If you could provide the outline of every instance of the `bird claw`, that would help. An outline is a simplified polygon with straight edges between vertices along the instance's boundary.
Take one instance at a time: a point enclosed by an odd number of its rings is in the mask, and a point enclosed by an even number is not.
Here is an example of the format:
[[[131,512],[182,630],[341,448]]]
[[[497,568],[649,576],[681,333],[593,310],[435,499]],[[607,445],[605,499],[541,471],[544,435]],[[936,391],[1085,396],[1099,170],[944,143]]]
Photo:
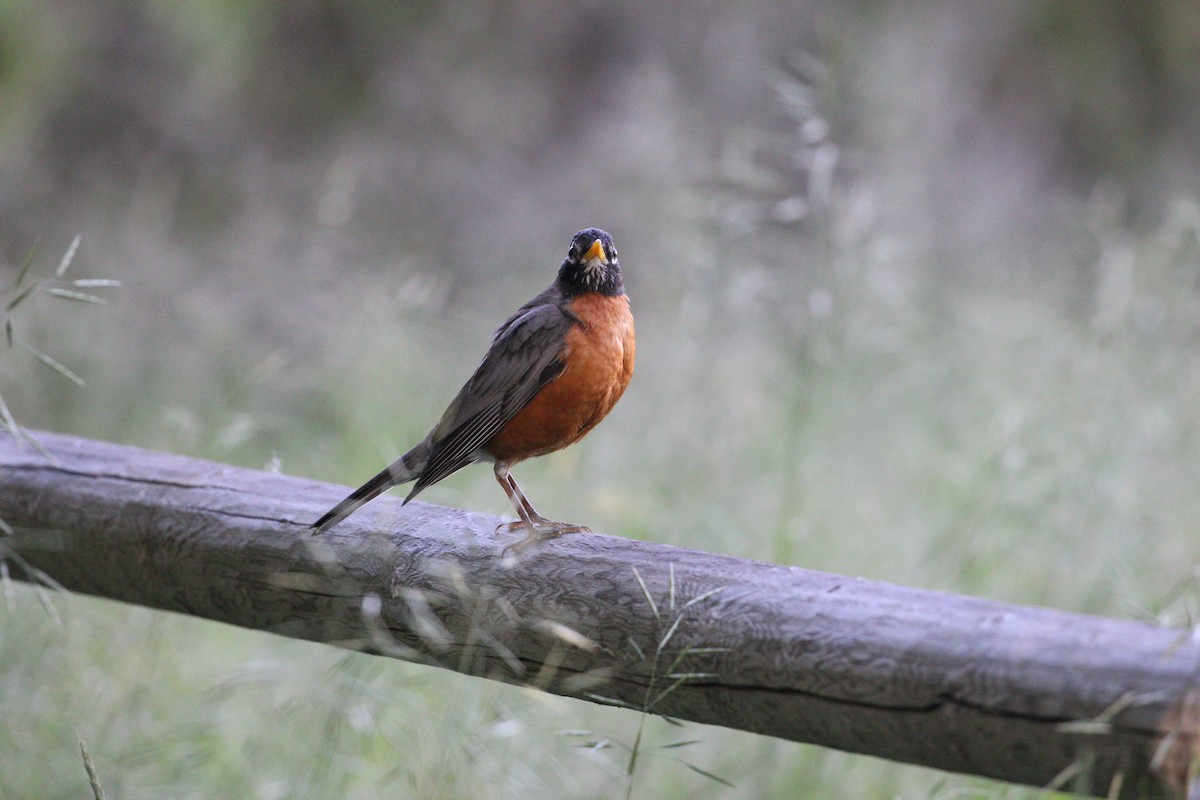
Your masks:
[[[591,529],[585,526],[552,521],[540,516],[532,521],[532,525],[527,525],[525,521],[521,520],[503,524],[496,528],[496,533],[509,533],[521,530],[527,531],[527,535],[522,539],[505,547],[500,554],[503,559],[511,553],[515,556],[519,556],[525,549],[541,541],[552,539],[565,534],[582,532],[590,533]]]

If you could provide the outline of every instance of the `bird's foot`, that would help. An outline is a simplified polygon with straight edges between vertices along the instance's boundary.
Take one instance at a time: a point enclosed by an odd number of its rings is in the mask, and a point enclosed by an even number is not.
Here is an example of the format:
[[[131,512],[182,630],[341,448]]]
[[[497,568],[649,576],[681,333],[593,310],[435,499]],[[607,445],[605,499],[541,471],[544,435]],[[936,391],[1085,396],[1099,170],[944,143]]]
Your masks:
[[[533,544],[566,534],[581,532],[591,532],[590,528],[580,525],[553,521],[538,515],[531,518],[529,524],[522,520],[500,525],[496,530],[498,534],[502,532],[509,533],[519,531],[526,531],[526,536],[522,539],[505,547],[501,554],[502,558],[507,556],[510,552],[514,555],[518,555]]]

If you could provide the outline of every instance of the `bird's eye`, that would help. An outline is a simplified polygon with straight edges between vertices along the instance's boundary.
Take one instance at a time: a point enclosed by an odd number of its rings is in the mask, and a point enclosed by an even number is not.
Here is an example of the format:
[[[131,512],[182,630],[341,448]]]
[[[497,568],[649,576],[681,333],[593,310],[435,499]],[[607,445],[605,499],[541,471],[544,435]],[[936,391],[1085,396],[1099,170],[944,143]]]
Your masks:
[[[614,247],[610,249],[610,258],[612,259],[616,259],[618,255],[617,251],[615,247]]]

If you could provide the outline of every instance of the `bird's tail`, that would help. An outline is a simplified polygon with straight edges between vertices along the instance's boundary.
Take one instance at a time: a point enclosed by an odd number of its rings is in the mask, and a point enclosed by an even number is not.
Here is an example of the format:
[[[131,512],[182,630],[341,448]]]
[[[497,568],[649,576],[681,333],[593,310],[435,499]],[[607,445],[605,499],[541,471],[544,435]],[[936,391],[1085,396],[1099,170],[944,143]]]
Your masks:
[[[362,506],[393,486],[403,484],[418,478],[428,462],[430,448],[427,442],[422,442],[353,492],[309,527],[314,535],[323,533],[340,522]]]

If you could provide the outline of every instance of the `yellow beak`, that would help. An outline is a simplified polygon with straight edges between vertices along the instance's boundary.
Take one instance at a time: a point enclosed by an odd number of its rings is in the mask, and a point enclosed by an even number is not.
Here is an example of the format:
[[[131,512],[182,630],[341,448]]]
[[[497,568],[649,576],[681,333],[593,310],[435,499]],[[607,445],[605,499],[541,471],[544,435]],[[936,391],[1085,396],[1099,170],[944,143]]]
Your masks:
[[[589,261],[593,259],[597,259],[604,263],[608,263],[603,244],[601,240],[597,239],[593,243],[587,252],[584,257],[584,261]]]

